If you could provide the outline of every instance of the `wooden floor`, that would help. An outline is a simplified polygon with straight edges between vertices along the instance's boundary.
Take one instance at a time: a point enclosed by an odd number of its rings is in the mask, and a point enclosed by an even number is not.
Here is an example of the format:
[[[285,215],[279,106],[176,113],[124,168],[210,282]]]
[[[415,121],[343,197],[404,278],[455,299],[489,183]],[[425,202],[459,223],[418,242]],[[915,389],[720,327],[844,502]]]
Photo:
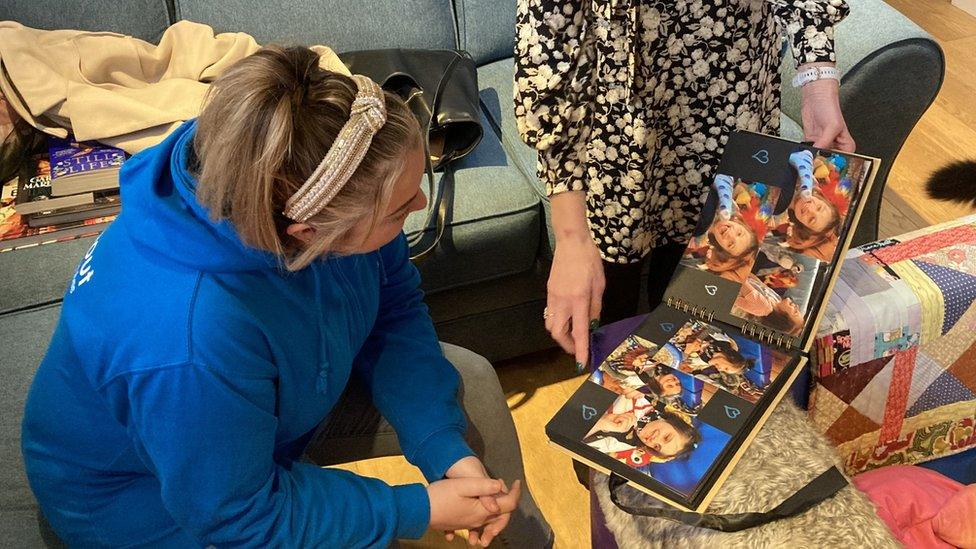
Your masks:
[[[964,208],[930,200],[924,194],[922,186],[932,171],[955,159],[976,158],[976,35],[976,19],[951,6],[948,0],[886,0],[934,36],[945,50],[947,61],[946,81],[934,105],[923,118],[907,142],[890,174],[882,208],[881,237],[893,236],[927,225],[949,220],[971,212]],[[543,426],[585,378],[572,374],[572,362],[560,353],[550,352],[525,357],[500,365],[498,370],[519,434],[525,460],[528,482],[538,502],[554,528],[559,549],[589,547],[588,493],[577,484],[569,458],[548,447]],[[401,458],[385,458],[347,465],[348,469],[395,483],[420,481],[420,475]],[[430,533],[421,542],[405,543],[405,547],[465,547],[461,540],[450,544]]]
[[[976,158],[976,34],[976,18],[951,5],[949,0],[885,0],[888,4],[896,8],[932,35],[942,47],[946,57],[946,70],[944,84],[934,103],[911,134],[896,161],[888,178],[887,189],[898,194],[896,200],[909,205],[929,224],[947,221],[974,212],[968,208],[929,199],[924,194],[924,182],[933,171],[954,160],[971,159]],[[886,198],[893,194],[886,191]]]

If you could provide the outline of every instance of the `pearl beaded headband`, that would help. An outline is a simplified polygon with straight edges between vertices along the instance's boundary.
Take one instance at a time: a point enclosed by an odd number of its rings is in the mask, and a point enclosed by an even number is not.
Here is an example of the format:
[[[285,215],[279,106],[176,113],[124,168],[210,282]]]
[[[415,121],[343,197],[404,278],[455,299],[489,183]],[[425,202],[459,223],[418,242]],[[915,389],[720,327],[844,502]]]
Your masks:
[[[366,76],[352,75],[357,87],[357,93],[351,107],[350,117],[340,131],[332,145],[320,163],[301,187],[285,204],[284,215],[301,224],[322,210],[339,192],[349,180],[360,164],[369,148],[373,137],[385,124],[387,116],[383,91],[378,84]]]

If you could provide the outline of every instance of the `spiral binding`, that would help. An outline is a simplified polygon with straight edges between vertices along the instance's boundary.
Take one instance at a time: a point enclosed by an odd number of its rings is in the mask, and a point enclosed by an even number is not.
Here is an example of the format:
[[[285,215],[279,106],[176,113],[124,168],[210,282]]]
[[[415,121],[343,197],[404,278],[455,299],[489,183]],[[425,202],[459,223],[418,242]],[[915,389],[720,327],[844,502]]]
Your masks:
[[[695,306],[678,298],[668,296],[666,299],[666,304],[670,307],[706,321],[711,322],[714,317],[714,312],[707,309],[703,306],[701,307]]]
[[[782,348],[791,348],[795,346],[796,342],[796,338],[773,330],[767,330],[756,324],[750,323],[741,325],[740,330],[743,334],[758,340],[761,344],[764,342],[771,346],[776,346]],[[706,309],[703,305],[701,308],[676,297],[668,296],[665,301],[668,306],[672,308],[686,313],[692,316],[709,322],[713,321],[714,315],[714,311]]]

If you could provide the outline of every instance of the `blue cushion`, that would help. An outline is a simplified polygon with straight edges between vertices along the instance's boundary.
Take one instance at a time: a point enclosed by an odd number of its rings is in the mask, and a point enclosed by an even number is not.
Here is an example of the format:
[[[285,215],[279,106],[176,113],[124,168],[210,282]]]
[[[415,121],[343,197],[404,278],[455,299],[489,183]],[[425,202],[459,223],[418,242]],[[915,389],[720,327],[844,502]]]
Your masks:
[[[501,136],[501,140],[506,151],[510,156],[514,165],[532,185],[535,193],[542,199],[544,213],[548,229],[548,240],[542,248],[543,257],[551,260],[554,240],[550,224],[550,205],[543,188],[536,175],[537,152],[523,142],[517,130],[514,112],[513,85],[514,77],[514,60],[510,57],[479,67],[478,74],[482,104],[496,132]]]
[[[0,315],[0,341],[4,342],[3,381],[0,385],[0,466],[5,472],[0,487],[0,507],[4,510],[0,515],[0,538],[12,547],[44,547],[36,518],[37,506],[27,482],[20,451],[20,426],[28,388],[49,342],[60,313],[60,306],[53,306],[20,313]]]
[[[453,181],[454,198],[449,205],[448,226],[442,241],[432,254],[418,264],[427,292],[435,292],[526,271],[533,268],[538,251],[542,220],[539,198],[528,179],[517,169],[483,114],[484,138],[474,151],[437,177],[438,186],[445,177]],[[424,212],[416,212],[408,217],[405,229],[410,237],[417,237],[423,223]],[[433,227],[425,229],[425,239],[432,237]]]
[[[306,2],[273,2],[257,0],[175,0],[177,18],[190,20],[211,25],[217,31],[241,31],[252,35],[260,43],[279,43],[305,45],[320,44],[328,46],[339,52],[366,49],[402,47],[413,48],[454,49],[455,43],[454,20],[450,0],[412,0],[369,2],[333,0],[310,0]]]
[[[109,31],[129,35],[156,43],[169,23],[166,0],[85,1],[45,0],[1,0],[0,5],[0,20],[14,20],[32,28],[47,29],[75,29],[91,31]]]
[[[516,2],[512,0],[500,2],[496,0],[455,0],[458,23],[458,31],[460,48],[469,51],[478,65],[489,63],[503,58],[512,57],[514,48],[516,11]]]
[[[22,309],[60,300],[80,260],[92,244],[93,238],[89,237],[60,243],[55,243],[8,252],[0,253],[0,271],[3,275],[0,279],[0,314],[13,310]]]

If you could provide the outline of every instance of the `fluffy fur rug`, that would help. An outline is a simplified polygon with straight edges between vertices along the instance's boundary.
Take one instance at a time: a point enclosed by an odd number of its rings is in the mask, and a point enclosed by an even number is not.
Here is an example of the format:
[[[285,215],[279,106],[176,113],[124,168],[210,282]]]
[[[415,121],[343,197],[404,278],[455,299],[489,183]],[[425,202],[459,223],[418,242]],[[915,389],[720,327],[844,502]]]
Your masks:
[[[693,527],[661,519],[633,516],[617,508],[610,499],[606,475],[597,473],[592,484],[609,527],[621,549],[659,547],[670,549],[712,547],[775,548],[869,547],[875,549],[901,546],[878,517],[870,501],[853,486],[848,486],[832,498],[801,515],[739,532],[727,533]],[[770,510],[836,461],[834,450],[792,403],[784,400],[773,413],[708,508],[711,513],[734,513]],[[655,505],[657,500],[625,485],[620,491],[621,502],[626,504]]]

